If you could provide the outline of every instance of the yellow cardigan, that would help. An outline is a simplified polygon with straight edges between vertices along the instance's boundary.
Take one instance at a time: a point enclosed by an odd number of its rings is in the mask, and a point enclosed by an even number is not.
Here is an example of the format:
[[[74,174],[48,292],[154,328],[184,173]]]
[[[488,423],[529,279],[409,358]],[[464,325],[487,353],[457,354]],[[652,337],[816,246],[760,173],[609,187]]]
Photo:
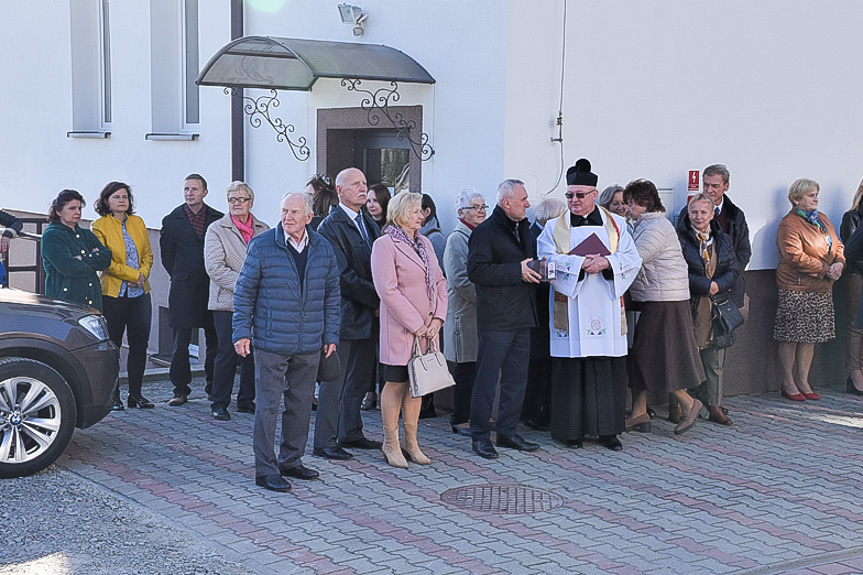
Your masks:
[[[101,280],[102,294],[111,297],[118,297],[122,281],[135,282],[141,273],[148,278],[153,264],[153,256],[146,227],[143,221],[140,217],[132,215],[127,216],[126,223],[127,230],[138,250],[140,268],[136,270],[126,265],[126,252],[122,229],[122,223],[111,215],[106,215],[91,223],[90,229],[96,235],[100,242],[112,251],[112,261],[109,267],[101,273]],[[143,286],[145,293],[151,291],[148,279]]]

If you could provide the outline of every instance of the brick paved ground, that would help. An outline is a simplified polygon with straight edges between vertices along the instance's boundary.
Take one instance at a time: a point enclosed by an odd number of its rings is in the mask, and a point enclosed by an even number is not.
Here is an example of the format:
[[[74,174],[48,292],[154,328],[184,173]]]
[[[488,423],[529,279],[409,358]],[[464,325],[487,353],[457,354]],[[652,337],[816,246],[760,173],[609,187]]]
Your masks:
[[[354,461],[331,462],[308,455],[304,463],[322,472],[320,481],[294,483],[291,494],[271,493],[255,486],[251,442],[251,415],[235,414],[227,424],[212,421],[203,397],[175,409],[160,403],[154,411],[132,410],[110,415],[97,426],[77,433],[59,465],[140,505],[201,542],[258,573],[436,573],[595,573],[824,574],[863,573],[863,500],[858,495],[863,475],[863,400],[829,390],[822,401],[797,404],[779,398],[778,394],[734,397],[726,400],[736,425],[731,429],[703,422],[685,436],[675,437],[667,420],[656,420],[651,434],[625,434],[623,451],[616,454],[589,442],[583,450],[571,450],[552,442],[546,434],[525,430],[525,436],[542,444],[542,450],[527,455],[502,448],[500,460],[485,461],[472,454],[468,439],[451,433],[445,417],[420,421],[420,440],[434,465],[400,470],[385,465],[379,452],[354,450]],[[489,485],[520,486],[546,491],[550,496],[533,502],[563,502],[555,509],[522,514],[503,514],[461,509],[443,502],[440,496],[452,488]],[[381,438],[379,411],[364,413],[367,435]]]

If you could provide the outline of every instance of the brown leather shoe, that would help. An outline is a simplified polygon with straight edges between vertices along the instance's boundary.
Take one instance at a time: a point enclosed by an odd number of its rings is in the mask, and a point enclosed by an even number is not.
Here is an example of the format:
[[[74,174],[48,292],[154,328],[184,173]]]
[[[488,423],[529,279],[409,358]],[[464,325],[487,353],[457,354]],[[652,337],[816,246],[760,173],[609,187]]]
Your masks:
[[[679,403],[669,406],[668,420],[674,424],[678,424],[681,420],[683,416],[682,408]]]
[[[720,406],[708,406],[709,415],[708,420],[712,422],[727,426],[732,426],[733,422],[724,412]]]

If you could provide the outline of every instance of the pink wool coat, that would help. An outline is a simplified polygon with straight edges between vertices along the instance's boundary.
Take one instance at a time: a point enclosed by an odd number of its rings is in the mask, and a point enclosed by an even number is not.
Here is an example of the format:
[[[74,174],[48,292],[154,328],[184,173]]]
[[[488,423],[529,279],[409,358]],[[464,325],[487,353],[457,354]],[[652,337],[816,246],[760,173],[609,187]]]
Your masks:
[[[419,236],[429,258],[434,298],[429,299],[425,278],[425,268],[422,260],[410,245],[401,240],[395,240],[386,234],[374,242],[371,257],[371,264],[374,286],[380,298],[380,362],[388,365],[405,366],[413,354],[414,332],[423,325],[428,326],[434,317],[445,321],[447,309],[446,283],[431,243],[426,237]],[[426,340],[422,338],[421,346],[424,351]]]

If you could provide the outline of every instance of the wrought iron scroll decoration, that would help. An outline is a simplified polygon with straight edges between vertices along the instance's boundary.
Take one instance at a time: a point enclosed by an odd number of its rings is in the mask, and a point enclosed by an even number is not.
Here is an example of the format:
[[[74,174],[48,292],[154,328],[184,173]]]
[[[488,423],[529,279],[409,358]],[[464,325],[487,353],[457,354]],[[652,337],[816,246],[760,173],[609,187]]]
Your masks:
[[[295,125],[287,124],[280,118],[271,116],[271,108],[276,108],[281,104],[276,89],[270,89],[269,93],[255,98],[245,95],[239,88],[227,87],[224,90],[225,94],[242,97],[244,103],[243,108],[244,112],[249,118],[250,125],[254,128],[260,128],[265,121],[275,130],[277,141],[287,143],[296,159],[300,161],[306,161],[310,156],[310,150],[308,146],[306,137],[302,136],[298,137],[296,141],[292,140],[290,134],[295,131]]]
[[[434,155],[435,150],[429,143],[429,135],[423,132],[416,137],[417,123],[414,119],[406,120],[401,112],[392,112],[389,107],[391,103],[398,102],[400,98],[397,82],[391,81],[389,87],[383,87],[373,91],[361,87],[361,80],[345,78],[341,80],[341,85],[349,91],[354,91],[365,95],[360,104],[362,109],[368,113],[368,123],[373,126],[379,126],[383,116],[397,131],[398,141],[407,140],[413,153],[422,161],[427,161]]]

